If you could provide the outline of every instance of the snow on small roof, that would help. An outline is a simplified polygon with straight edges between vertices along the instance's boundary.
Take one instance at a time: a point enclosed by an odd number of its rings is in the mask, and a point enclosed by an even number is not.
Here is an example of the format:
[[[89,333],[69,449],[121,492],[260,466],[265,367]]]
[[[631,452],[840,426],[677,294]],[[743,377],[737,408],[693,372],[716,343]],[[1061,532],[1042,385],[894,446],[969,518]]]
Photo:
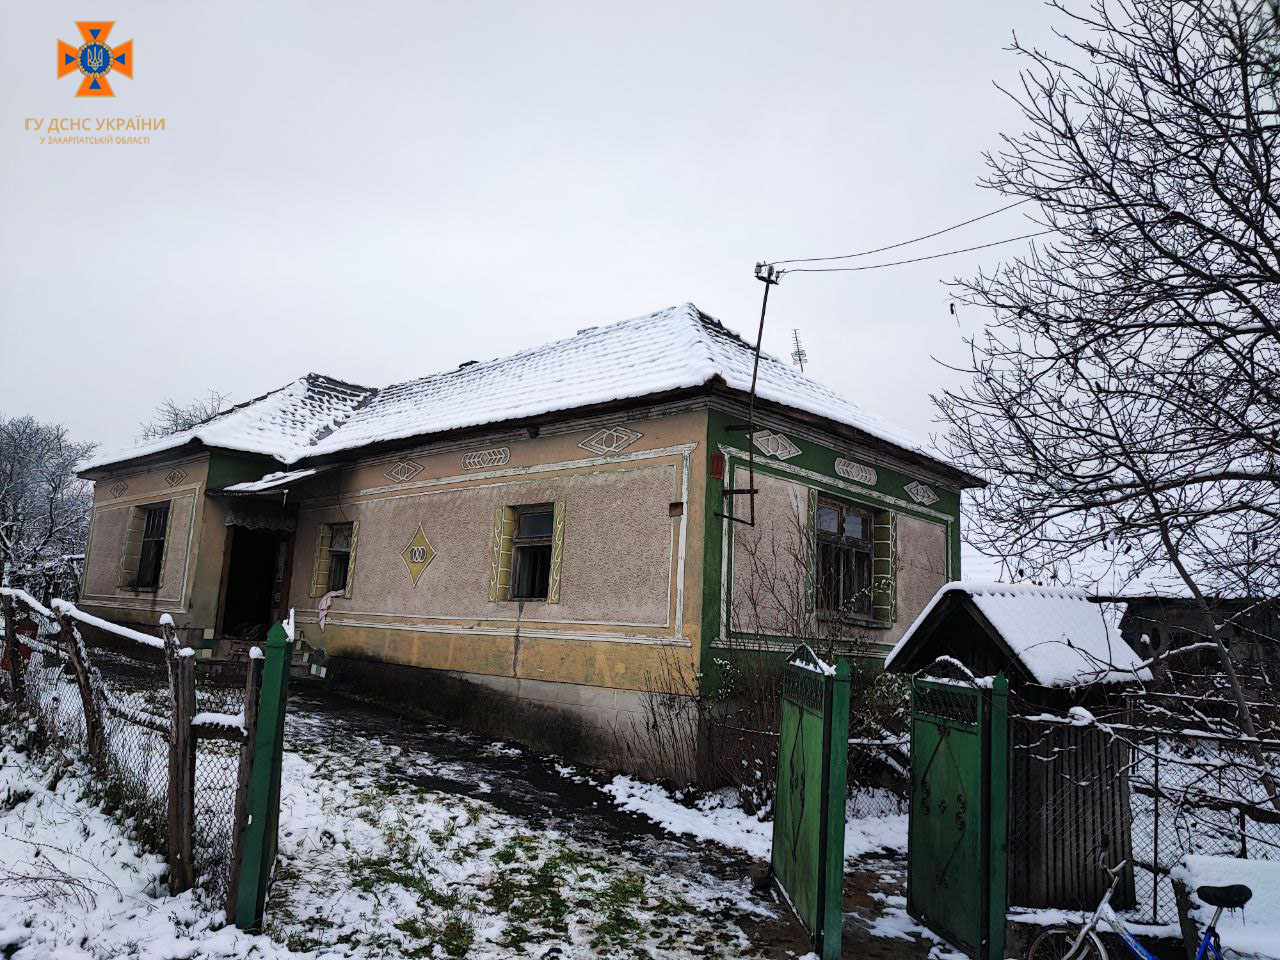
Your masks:
[[[1081,589],[1018,584],[955,582],[942,586],[885,659],[886,668],[890,668],[945,596],[952,594],[966,594],[1003,640],[1006,647],[1036,684],[1049,687],[1067,687],[1099,682],[1124,682],[1150,678],[1136,653],[1124,642],[1107,612],[1088,600],[1088,595]]]
[[[238,483],[223,488],[223,493],[256,493],[276,489],[315,475],[317,471],[314,467],[295,470],[275,472],[266,475],[258,480]]]
[[[318,374],[312,373],[271,392],[223,412],[185,431],[92,457],[78,465],[78,470],[89,470],[178,448],[194,441],[209,447],[272,456],[285,461],[288,452],[301,449],[331,431],[375,391]]]
[[[173,437],[94,458],[81,465],[83,470],[171,449],[194,439],[212,447],[271,455],[283,463],[357,449],[374,443],[411,438],[708,385],[717,379],[742,392],[751,389],[753,346],[689,303],[606,326],[588,328],[573,336],[488,362],[465,364],[459,368],[375,390],[341,383],[314,374]],[[947,461],[930,444],[875,417],[777,358],[762,353],[756,391],[760,398],[841,423],[895,446],[947,465]]]

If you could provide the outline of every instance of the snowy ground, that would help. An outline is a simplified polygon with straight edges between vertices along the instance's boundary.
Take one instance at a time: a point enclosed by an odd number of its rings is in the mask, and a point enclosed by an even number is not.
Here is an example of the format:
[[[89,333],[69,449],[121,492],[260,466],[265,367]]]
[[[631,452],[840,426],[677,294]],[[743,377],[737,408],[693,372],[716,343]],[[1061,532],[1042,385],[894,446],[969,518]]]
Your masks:
[[[692,810],[654,786],[625,778],[598,779],[589,771],[427,721],[399,720],[382,710],[301,690],[292,700],[284,769],[279,863],[264,937],[218,927],[221,917],[189,895],[165,897],[161,859],[142,853],[95,804],[74,762],[20,752],[11,736],[0,752],[0,954],[13,960],[135,957],[144,960],[233,957],[287,958],[548,957],[798,957],[806,950],[792,922],[768,892],[754,889],[750,874],[767,854],[769,827],[714,799]],[[902,903],[904,823],[894,819],[854,822],[849,832],[845,956],[896,960],[953,957],[905,917]]]

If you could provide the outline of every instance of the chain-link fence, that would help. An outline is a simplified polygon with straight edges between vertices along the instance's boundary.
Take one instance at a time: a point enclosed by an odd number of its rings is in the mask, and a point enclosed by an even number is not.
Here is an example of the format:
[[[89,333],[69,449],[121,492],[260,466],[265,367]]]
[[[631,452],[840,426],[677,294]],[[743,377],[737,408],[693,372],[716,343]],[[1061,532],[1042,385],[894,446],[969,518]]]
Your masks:
[[[22,604],[26,634],[18,637],[26,711],[33,734],[82,751],[90,748],[89,715],[101,726],[96,751],[88,757],[101,775],[97,784],[106,807],[131,825],[144,845],[171,858],[184,844],[172,835],[175,830],[189,832],[193,881],[214,907],[224,906],[233,851],[234,817],[240,779],[242,742],[246,739],[243,680],[207,680],[194,685],[194,711],[185,748],[193,755],[194,771],[174,772],[174,752],[185,749],[171,731],[176,711],[172,671],[162,638],[130,638],[104,622],[74,624],[69,613],[61,619],[36,603]],[[175,777],[190,776],[190,816],[175,815],[169,800]],[[93,706],[86,711],[85,695],[77,678],[77,659],[82,660]],[[7,690],[12,685],[7,671],[2,682]],[[16,612],[21,598],[12,598]]]
[[[1010,717],[1010,812],[1008,838],[1009,900],[1011,907],[1094,908],[1110,881],[1098,863],[1105,850],[1109,862],[1129,861],[1113,904],[1134,922],[1165,924],[1177,922],[1177,905],[1170,874],[1186,854],[1204,854],[1280,861],[1280,814],[1267,803],[1264,772],[1280,773],[1280,749],[1262,748],[1216,734],[1122,722],[1104,723],[1081,711],[1061,717],[1046,713]]]
[[[195,779],[193,848],[197,883],[207,890],[220,892],[227,889],[233,846],[234,814],[241,756],[240,742],[202,737],[197,739]],[[245,694],[243,683],[201,681],[197,687],[197,720],[210,715],[243,718]]]

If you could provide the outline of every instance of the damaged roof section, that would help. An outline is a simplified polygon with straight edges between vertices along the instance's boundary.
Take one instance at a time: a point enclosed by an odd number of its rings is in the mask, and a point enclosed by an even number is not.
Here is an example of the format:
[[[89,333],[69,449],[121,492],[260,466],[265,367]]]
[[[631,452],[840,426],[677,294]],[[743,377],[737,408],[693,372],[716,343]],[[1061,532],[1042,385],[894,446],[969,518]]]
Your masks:
[[[328,435],[377,391],[322,375],[312,373],[275,390],[223,412],[187,430],[91,458],[79,464],[79,471],[87,471],[196,444],[212,448],[271,456],[290,463],[289,455],[295,451],[303,451],[318,440]]]
[[[754,347],[690,303],[606,326],[588,328],[571,337],[483,363],[469,363],[452,370],[374,390],[313,374],[179,434],[96,457],[81,465],[82,470],[96,469],[196,442],[221,449],[269,455],[284,464],[352,451],[377,443],[414,438],[718,384],[746,393],[751,387]],[[756,392],[761,399],[851,427],[876,439],[950,467],[934,447],[872,415],[777,358],[762,353]]]

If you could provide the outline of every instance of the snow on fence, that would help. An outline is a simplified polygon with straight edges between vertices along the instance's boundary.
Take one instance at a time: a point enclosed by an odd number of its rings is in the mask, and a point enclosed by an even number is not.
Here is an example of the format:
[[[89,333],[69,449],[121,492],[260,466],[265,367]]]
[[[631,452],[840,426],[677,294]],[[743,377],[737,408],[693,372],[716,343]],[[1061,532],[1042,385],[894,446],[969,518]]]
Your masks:
[[[256,710],[246,710],[246,690],[255,696],[261,682],[262,660],[249,657],[245,687],[196,683],[193,650],[179,646],[170,617],[161,617],[160,636],[149,635],[85,613],[67,601],[53,600],[47,608],[20,589],[0,588],[4,616],[5,656],[4,687],[26,710],[30,731],[64,746],[82,749],[101,777],[102,797],[109,807],[135,826],[143,843],[168,857],[170,892],[197,887],[220,907],[234,895],[229,888],[236,850],[237,812],[243,814]],[[88,644],[79,627],[90,626]]]
[[[1211,855],[1280,861],[1280,815],[1267,799],[1253,745],[1202,729],[1166,728],[1144,722],[1104,722],[1077,707],[1063,716],[1039,712],[1010,717],[1010,757],[1011,811],[1008,840],[1009,906],[1093,908],[1107,882],[1097,863],[1105,842],[1111,863],[1127,859],[1130,865],[1115,901],[1117,908],[1136,923],[1171,924],[1178,920],[1176,896],[1170,875],[1186,855]],[[1280,776],[1280,741],[1260,741],[1265,768]]]

